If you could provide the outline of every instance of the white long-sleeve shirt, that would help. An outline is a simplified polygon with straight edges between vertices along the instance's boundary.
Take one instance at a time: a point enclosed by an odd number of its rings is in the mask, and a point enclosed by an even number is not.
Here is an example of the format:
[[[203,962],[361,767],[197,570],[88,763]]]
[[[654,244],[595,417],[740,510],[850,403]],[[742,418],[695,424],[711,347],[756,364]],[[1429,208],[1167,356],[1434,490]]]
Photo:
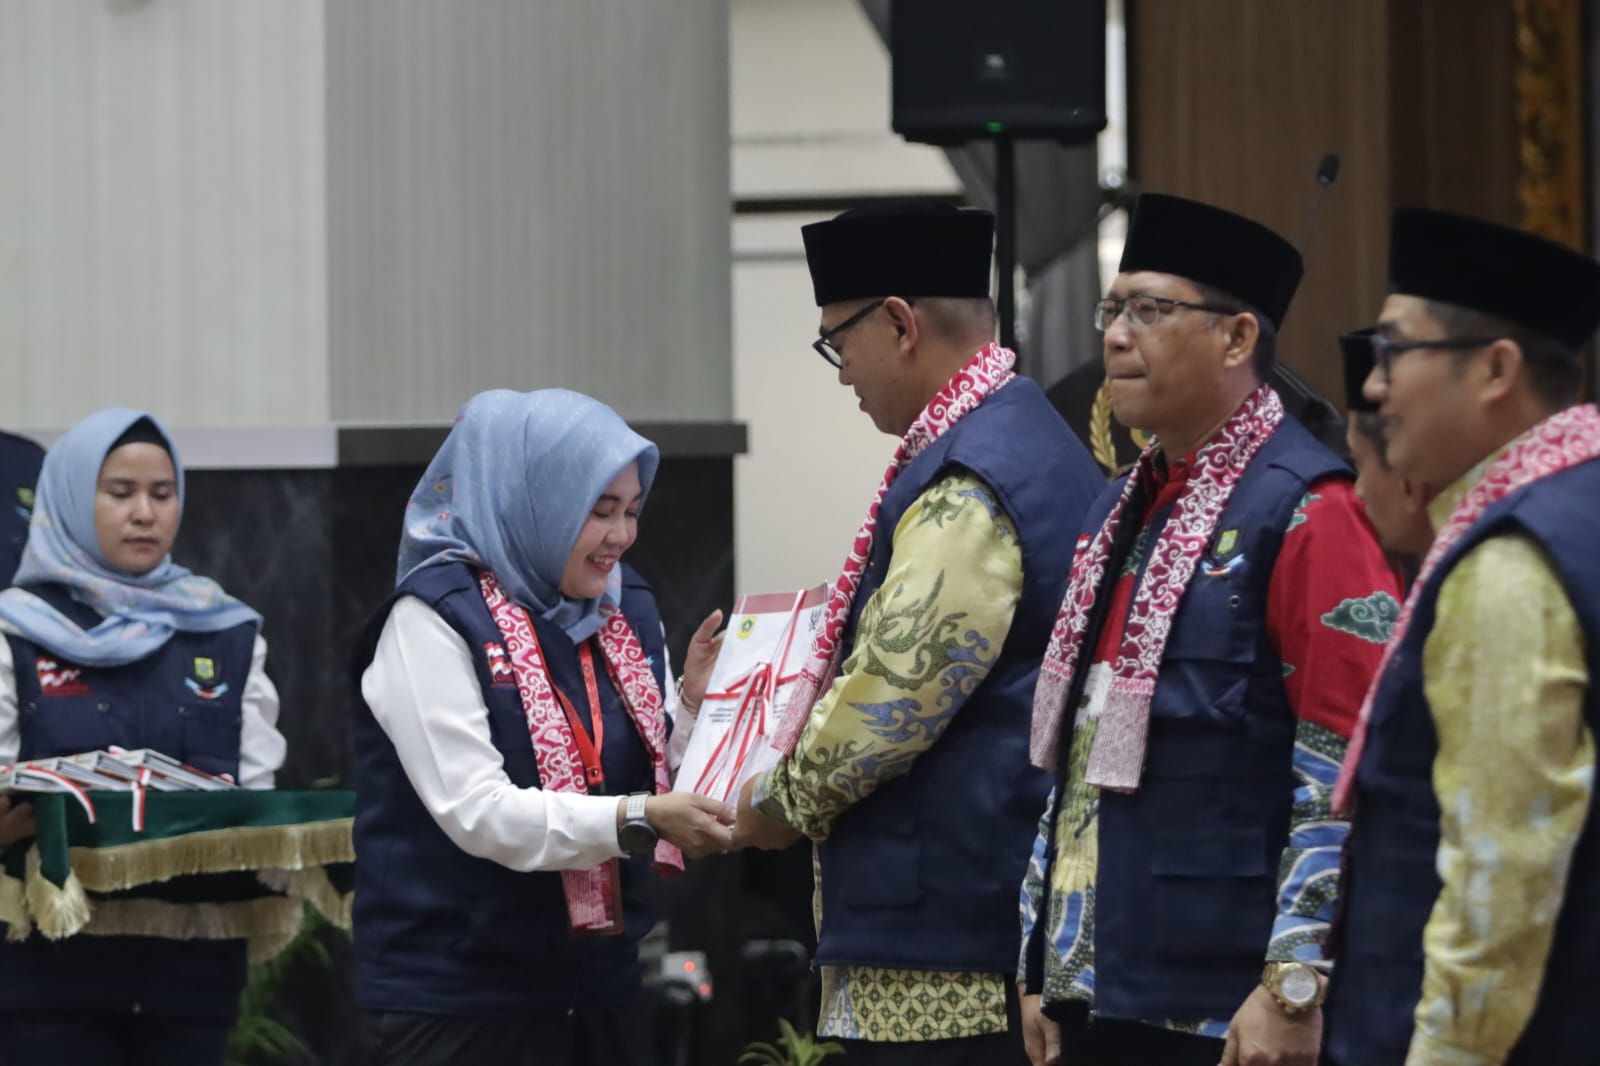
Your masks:
[[[522,872],[588,868],[623,854],[617,842],[617,796],[591,796],[515,786],[505,772],[503,759],[491,740],[488,712],[467,644],[436,612],[414,597],[401,597],[392,608],[361,682],[363,698],[395,749],[402,768],[421,802],[448,837],[463,851]],[[694,717],[680,711],[672,685],[667,685],[666,711],[675,721],[668,762],[675,770],[687,745]]]
[[[251,664],[241,700],[240,765],[239,784],[244,788],[262,790],[274,788],[276,771],[282,766],[287,752],[286,740],[276,727],[280,706],[277,690],[265,671],[267,643],[258,633],[254,641]],[[14,763],[20,750],[18,694],[10,643],[0,635],[0,766]]]

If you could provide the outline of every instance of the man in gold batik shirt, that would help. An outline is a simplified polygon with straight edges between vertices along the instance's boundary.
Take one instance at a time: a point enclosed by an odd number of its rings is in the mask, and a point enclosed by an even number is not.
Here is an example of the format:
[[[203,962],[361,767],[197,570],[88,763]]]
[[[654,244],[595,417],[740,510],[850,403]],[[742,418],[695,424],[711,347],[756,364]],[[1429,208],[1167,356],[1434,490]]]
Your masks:
[[[820,1034],[843,1040],[851,1066],[1023,1066],[1018,1000],[1008,976],[1014,954],[1014,900],[1047,778],[1027,765],[1030,698],[1083,515],[1104,483],[1095,463],[1031,380],[1014,374],[1014,354],[993,342],[994,316],[988,293],[993,225],[989,215],[926,203],[857,209],[803,231],[821,321],[815,346],[880,430],[901,440],[829,601],[824,623],[777,736],[790,755],[744,790],[734,834],[735,846],[783,846],[803,836],[817,843],[818,969],[824,982]]]
[[[1354,806],[1327,1018],[1326,1055],[1337,1066],[1544,1066],[1600,1062],[1600,1028],[1591,1021],[1600,977],[1600,827],[1594,796],[1600,692],[1593,683],[1600,642],[1600,411],[1577,402],[1583,373],[1578,355],[1600,324],[1600,263],[1538,238],[1456,215],[1411,210],[1396,213],[1391,246],[1391,288],[1372,342],[1376,365],[1365,385],[1384,428],[1389,462],[1418,484],[1443,486],[1428,508],[1437,535],[1414,586],[1336,788],[1335,805]]]

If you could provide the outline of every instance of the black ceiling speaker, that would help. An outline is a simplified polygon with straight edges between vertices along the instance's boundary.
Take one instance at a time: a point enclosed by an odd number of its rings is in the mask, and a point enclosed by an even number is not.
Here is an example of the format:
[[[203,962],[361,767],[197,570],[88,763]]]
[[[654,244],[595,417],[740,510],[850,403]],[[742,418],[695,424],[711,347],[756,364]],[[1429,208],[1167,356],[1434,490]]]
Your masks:
[[[1106,18],[1104,0],[894,0],[890,6],[889,42],[892,65],[892,128],[908,140],[948,145],[981,138],[1051,139],[1069,143],[1088,143],[1106,124],[1105,85]]]

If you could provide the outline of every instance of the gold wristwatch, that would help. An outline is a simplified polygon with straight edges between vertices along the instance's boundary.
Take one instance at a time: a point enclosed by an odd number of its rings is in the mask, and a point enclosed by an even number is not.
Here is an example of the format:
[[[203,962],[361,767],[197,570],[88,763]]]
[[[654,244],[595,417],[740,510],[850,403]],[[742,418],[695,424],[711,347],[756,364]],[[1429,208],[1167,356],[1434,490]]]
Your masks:
[[[1325,996],[1325,986],[1318,973],[1313,967],[1300,962],[1268,962],[1264,968],[1261,982],[1272,995],[1286,1015],[1295,1016],[1322,1004]]]

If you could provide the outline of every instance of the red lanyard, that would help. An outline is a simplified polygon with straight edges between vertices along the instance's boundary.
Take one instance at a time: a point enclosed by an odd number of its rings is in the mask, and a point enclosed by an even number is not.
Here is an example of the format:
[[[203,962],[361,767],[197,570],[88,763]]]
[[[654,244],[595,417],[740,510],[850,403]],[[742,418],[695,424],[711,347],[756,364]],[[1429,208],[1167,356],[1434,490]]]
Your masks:
[[[591,715],[593,737],[585,728],[572,702],[552,681],[552,686],[565,713],[576,742],[584,770],[588,793],[597,795],[604,793],[604,774],[601,762],[601,752],[604,740],[604,723],[591,647],[587,641],[578,648]]]

